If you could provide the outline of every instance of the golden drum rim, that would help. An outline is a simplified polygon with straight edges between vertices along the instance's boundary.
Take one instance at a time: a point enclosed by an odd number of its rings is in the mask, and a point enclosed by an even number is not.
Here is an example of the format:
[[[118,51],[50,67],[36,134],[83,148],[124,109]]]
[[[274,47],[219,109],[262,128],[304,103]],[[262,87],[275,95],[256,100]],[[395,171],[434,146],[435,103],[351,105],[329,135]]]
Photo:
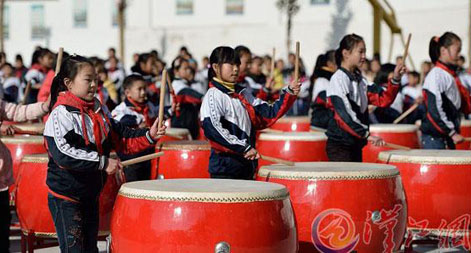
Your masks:
[[[126,183],[121,186],[118,195],[128,198],[156,201],[198,202],[205,203],[242,203],[285,200],[289,198],[289,193],[286,187],[282,185],[255,181],[245,182],[234,180],[228,180],[220,179],[216,181],[209,179],[170,179],[166,180],[155,180],[141,181],[138,183]]]
[[[46,163],[49,161],[49,157],[47,153],[42,153],[40,154],[36,154],[26,155],[22,158],[21,162],[30,163]]]
[[[15,136],[1,137],[0,139],[3,143],[8,144],[43,144],[44,142],[44,137],[40,135],[18,135],[20,136]]]
[[[450,165],[471,165],[471,151],[461,150],[431,150],[413,149],[408,151],[398,150],[394,150],[384,151],[380,152],[378,156],[378,160],[385,163],[404,163],[423,164],[432,165],[430,164],[443,165],[443,164]],[[424,153],[426,152],[430,152],[430,155],[419,156],[420,153]],[[447,156],[442,155],[447,153],[455,155],[454,157],[453,155]],[[461,156],[455,156],[457,154],[464,154]],[[435,151],[435,155],[431,153]]]
[[[211,148],[210,143],[206,141],[198,140],[192,141],[186,140],[184,141],[170,141],[162,143],[162,145],[160,149],[164,151],[169,150],[173,150],[204,151],[209,151]]]

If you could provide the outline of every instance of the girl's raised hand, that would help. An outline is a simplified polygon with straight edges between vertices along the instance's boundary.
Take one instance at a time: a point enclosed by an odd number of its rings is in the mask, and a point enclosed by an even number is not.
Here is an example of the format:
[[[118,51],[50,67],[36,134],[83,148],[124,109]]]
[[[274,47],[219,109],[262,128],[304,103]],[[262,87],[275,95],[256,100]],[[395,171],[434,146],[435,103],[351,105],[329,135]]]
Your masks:
[[[289,85],[289,87],[293,92],[293,94],[297,96],[299,93],[301,88],[301,84],[303,83],[294,81]]]
[[[161,137],[165,135],[165,132],[166,128],[165,124],[162,124],[161,128],[159,130],[158,125],[159,119],[157,118],[154,122],[152,126],[149,131],[149,133],[152,139],[156,141],[161,138]]]
[[[402,75],[406,73],[407,70],[403,62],[399,62],[396,66],[394,72],[394,76],[392,77],[396,80],[401,80]]]

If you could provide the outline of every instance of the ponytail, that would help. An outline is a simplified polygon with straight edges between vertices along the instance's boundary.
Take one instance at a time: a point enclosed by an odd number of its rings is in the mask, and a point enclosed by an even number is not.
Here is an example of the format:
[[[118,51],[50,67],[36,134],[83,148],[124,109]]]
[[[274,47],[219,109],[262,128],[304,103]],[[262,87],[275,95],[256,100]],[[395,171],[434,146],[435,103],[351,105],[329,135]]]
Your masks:
[[[440,56],[440,51],[441,47],[449,48],[455,41],[461,41],[460,37],[454,33],[452,32],[445,32],[442,36],[438,37],[439,36],[435,36],[430,40],[429,47],[429,55],[431,60],[434,64],[439,60]]]

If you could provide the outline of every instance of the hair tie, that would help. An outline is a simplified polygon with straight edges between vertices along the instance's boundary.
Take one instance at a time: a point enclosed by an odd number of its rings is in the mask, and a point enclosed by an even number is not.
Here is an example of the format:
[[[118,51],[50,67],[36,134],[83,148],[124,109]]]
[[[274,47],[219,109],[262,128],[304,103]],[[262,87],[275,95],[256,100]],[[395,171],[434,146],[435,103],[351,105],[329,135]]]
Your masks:
[[[441,39],[437,36],[434,36],[433,40],[438,43],[439,43],[439,39]]]

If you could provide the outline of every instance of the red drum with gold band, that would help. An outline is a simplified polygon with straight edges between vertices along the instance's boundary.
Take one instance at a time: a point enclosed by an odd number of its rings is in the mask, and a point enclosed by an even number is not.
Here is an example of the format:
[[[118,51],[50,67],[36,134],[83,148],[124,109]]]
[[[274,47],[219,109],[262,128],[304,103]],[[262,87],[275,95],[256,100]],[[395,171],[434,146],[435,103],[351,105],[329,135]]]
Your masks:
[[[155,180],[127,183],[122,186],[118,195],[113,212],[111,231],[112,239],[111,248],[113,252],[206,252],[289,253],[297,251],[297,244],[296,227],[288,192],[283,185],[255,181],[214,179],[171,179],[169,180]]]
[[[159,178],[169,179],[176,178],[209,178],[210,176],[208,170],[209,165],[210,149],[209,141],[170,141],[162,143],[158,151],[163,151],[165,155],[159,158],[158,159],[158,172]],[[155,171],[151,174],[157,174]],[[155,179],[155,176],[151,178]]]
[[[287,132],[309,132],[310,130],[310,122],[311,120],[309,116],[287,116],[277,120],[270,128],[273,129],[282,131]]]
[[[47,152],[44,145],[44,136],[16,135],[18,136],[12,136],[4,137],[0,138],[0,145],[5,145],[8,149],[11,154],[12,163],[13,169],[13,176],[15,180],[15,184],[10,187],[10,200],[12,204],[14,203],[15,193],[14,195],[21,160],[25,155],[46,153]],[[6,158],[9,159],[9,157]]]
[[[257,141],[257,149],[261,154],[296,162],[319,161],[328,161],[326,150],[325,152],[327,138],[325,134],[321,133],[305,132],[286,132],[282,133],[261,133]],[[259,160],[259,165],[261,166],[271,164],[270,162]]]
[[[467,137],[471,137],[471,120],[467,120],[463,119],[461,120],[460,133],[461,135],[466,138]],[[471,141],[466,140],[466,141],[463,142],[459,144],[456,144],[456,149],[461,150],[470,150],[471,148]]]
[[[34,235],[38,237],[57,237],[51,215],[48,206],[48,188],[46,184],[48,158],[47,154],[35,154],[31,155],[26,155],[22,160],[17,184],[16,207],[21,229],[25,235]],[[109,176],[100,197],[99,210],[100,223],[99,224],[99,235],[104,235],[109,234],[111,215],[114,203],[119,187],[114,176]]]
[[[404,146],[411,148],[419,148],[418,130],[419,128],[418,126],[410,124],[371,124],[370,127],[370,135],[375,136],[381,137],[385,142],[399,145]],[[377,147],[370,143],[368,143],[363,149],[363,162],[376,162],[378,155],[381,151],[392,150],[388,147]]]
[[[453,237],[453,233],[457,234],[464,233],[469,236],[469,224],[471,216],[471,187],[469,186],[471,181],[471,151],[457,150],[418,150],[402,151],[397,150],[393,151],[380,152],[378,160],[381,162],[397,166],[401,174],[403,181],[408,203],[408,228],[414,237],[433,237],[438,236]]]
[[[258,172],[257,180],[281,184],[288,188],[297,223],[300,252],[353,252],[395,252],[400,249],[406,231],[407,205],[399,171],[393,166],[379,164],[359,163],[324,162],[315,162],[313,163],[297,163],[293,166],[274,165],[262,167]]]

